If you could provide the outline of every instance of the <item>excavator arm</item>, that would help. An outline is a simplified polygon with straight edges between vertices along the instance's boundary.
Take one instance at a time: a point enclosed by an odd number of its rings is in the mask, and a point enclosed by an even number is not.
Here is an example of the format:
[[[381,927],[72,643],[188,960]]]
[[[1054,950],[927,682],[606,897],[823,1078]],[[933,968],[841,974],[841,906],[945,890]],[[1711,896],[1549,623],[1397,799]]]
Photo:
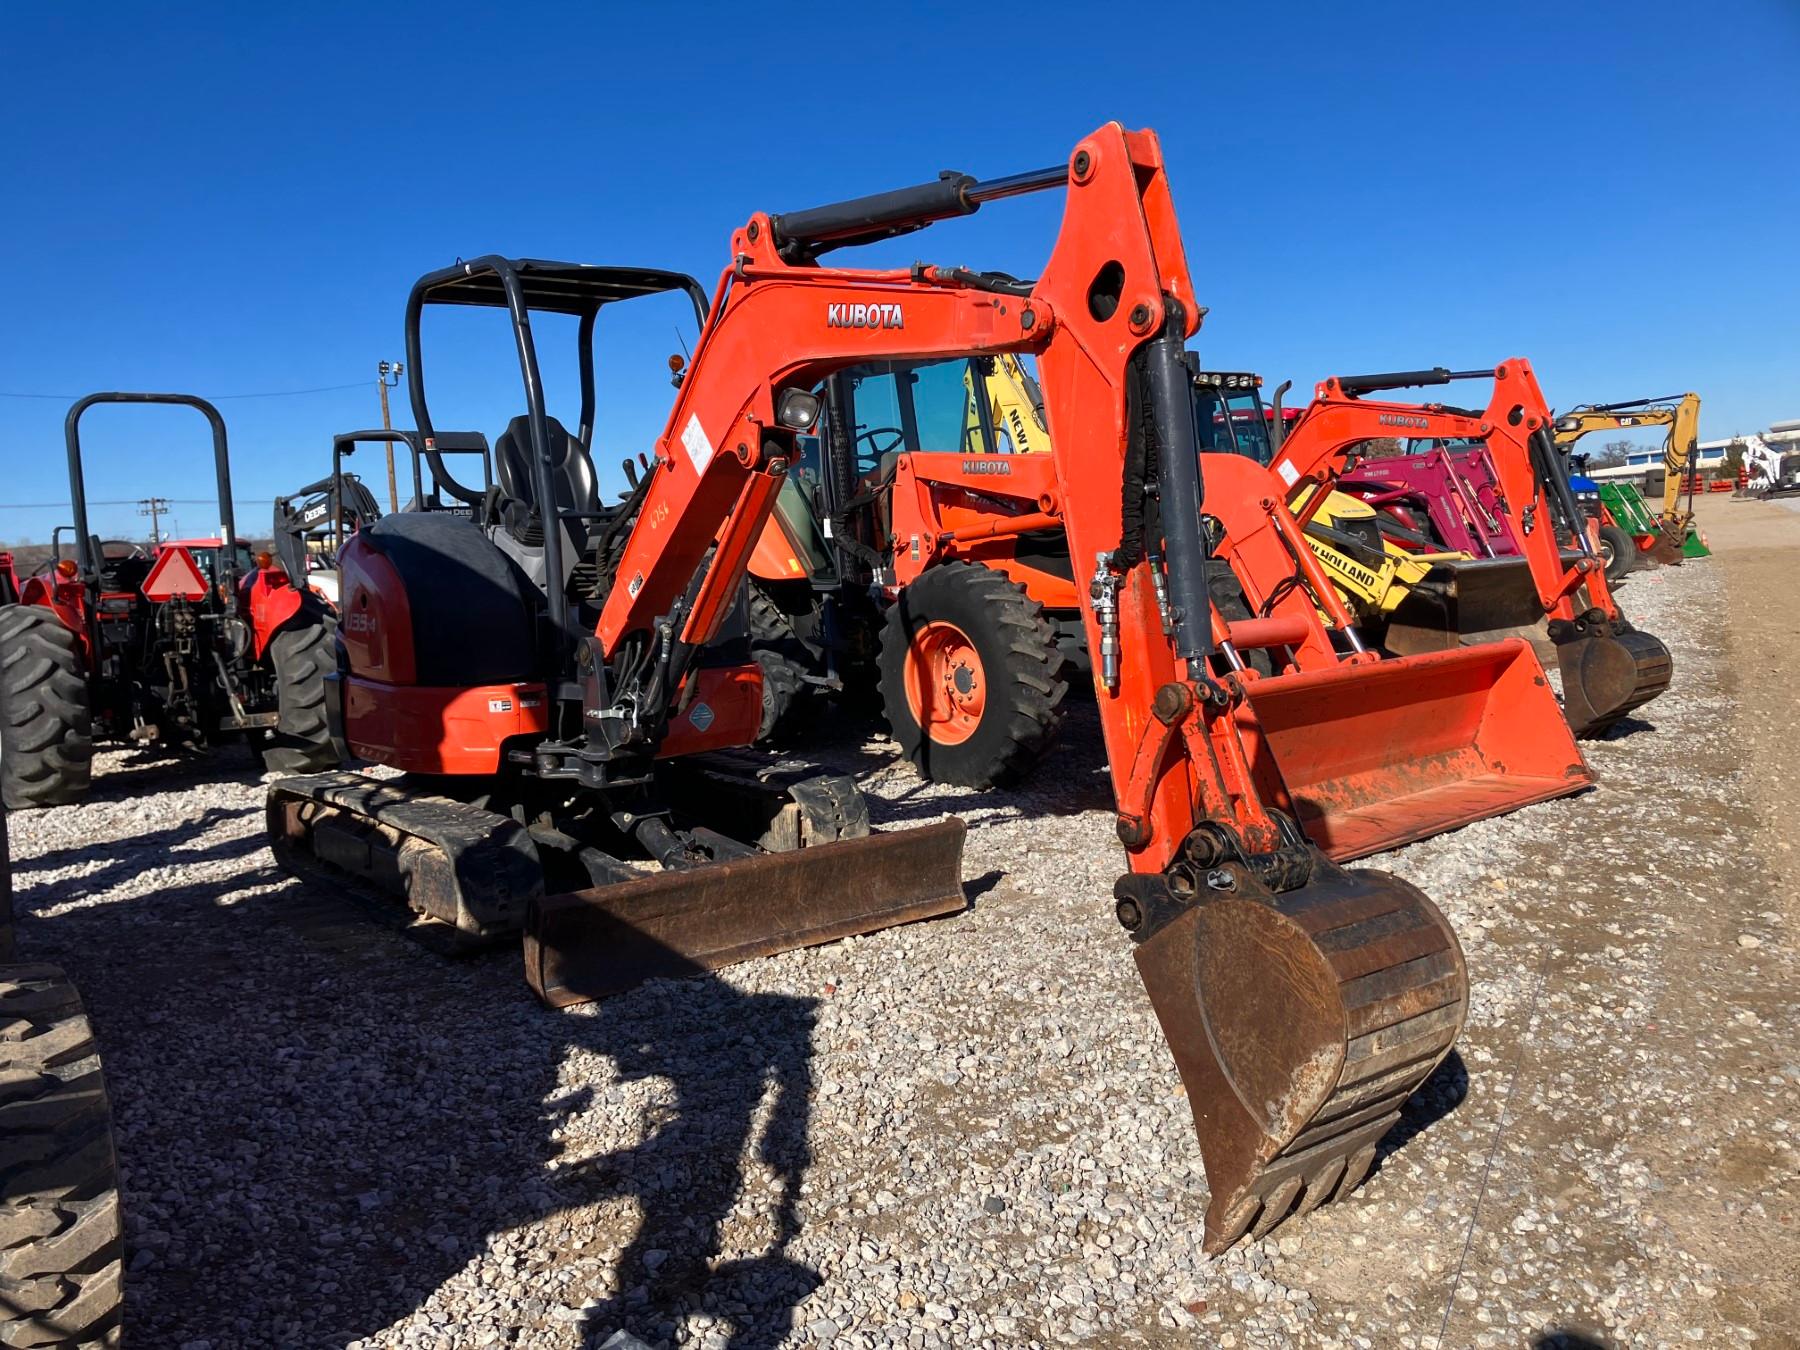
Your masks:
[[[1422,892],[1383,872],[1340,870],[1307,841],[1294,819],[1264,802],[1246,752],[1247,689],[1240,674],[1212,674],[1218,618],[1210,602],[1201,458],[1183,344],[1201,320],[1155,135],[1108,125],[1082,141],[1058,169],[984,184],[964,176],[787,216],[755,215],[733,238],[733,261],[722,275],[593,639],[616,673],[639,648],[672,654],[658,685],[617,693],[671,698],[681,657],[711,639],[736,591],[791,454],[793,437],[818,411],[810,392],[835,370],[867,361],[1029,353],[1037,358],[1063,516],[1078,577],[1089,578],[1080,597],[1128,870],[1115,887],[1116,915],[1134,940],[1138,967],[1187,1087],[1212,1189],[1205,1244],[1213,1252],[1355,1187],[1406,1098],[1446,1055],[1467,1010],[1467,975],[1452,931]],[[826,250],[906,232],[975,209],[986,199],[1067,184],[1066,212],[1052,256],[1035,284],[943,266],[860,272],[818,264]]]
[[[1557,418],[1554,425],[1555,445],[1566,453],[1581,439],[1597,432],[1660,426],[1667,428],[1663,450],[1665,476],[1661,518],[1666,528],[1678,527],[1683,532],[1691,519],[1691,490],[1689,512],[1680,511],[1680,498],[1697,445],[1700,398],[1695,392],[1675,396],[1578,407]]]

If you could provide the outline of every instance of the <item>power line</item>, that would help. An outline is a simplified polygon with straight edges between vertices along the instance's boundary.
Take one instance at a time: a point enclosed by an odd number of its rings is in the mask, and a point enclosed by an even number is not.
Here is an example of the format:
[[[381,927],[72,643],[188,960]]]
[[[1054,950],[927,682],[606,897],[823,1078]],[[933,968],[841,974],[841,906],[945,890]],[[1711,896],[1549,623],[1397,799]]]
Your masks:
[[[353,383],[291,390],[251,392],[207,395],[210,401],[220,401],[304,396],[364,388],[366,381],[358,381]],[[86,395],[59,393],[37,393],[0,391],[0,398],[21,400],[74,401]]]

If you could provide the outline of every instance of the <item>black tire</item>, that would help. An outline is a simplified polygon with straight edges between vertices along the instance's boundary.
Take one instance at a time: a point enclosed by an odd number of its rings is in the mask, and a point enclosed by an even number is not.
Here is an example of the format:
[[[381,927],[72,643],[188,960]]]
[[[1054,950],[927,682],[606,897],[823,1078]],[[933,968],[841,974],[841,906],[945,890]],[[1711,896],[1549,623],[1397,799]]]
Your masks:
[[[1605,573],[1608,581],[1617,581],[1636,569],[1640,563],[1640,553],[1632,536],[1621,527],[1611,524],[1602,523],[1599,528],[1599,551],[1605,566]]]
[[[46,607],[13,605],[0,608],[0,737],[5,755],[0,770],[0,791],[9,810],[70,804],[84,795],[91,781],[93,714],[75,635]]]
[[[0,1215],[0,1344],[51,1348],[119,1346],[123,1244],[110,1110],[98,1050],[77,992],[59,968],[39,965],[0,968]]]
[[[811,669],[810,654],[795,633],[791,619],[767,591],[753,579],[746,582],[752,655],[763,672],[763,710],[757,739],[767,739],[792,726],[798,711],[809,702],[813,686],[804,679]]]
[[[883,624],[879,661],[880,689],[890,730],[906,758],[929,780],[978,788],[1007,786],[1023,780],[1053,745],[1063,719],[1062,701],[1069,688],[1056,630],[1024,588],[985,566],[957,562],[932,568],[904,589]],[[932,740],[914,716],[907,693],[907,669],[918,633],[934,624],[951,625],[968,640],[980,665],[973,678],[985,681],[979,719],[967,738],[953,743]]]
[[[331,742],[326,706],[325,677],[336,669],[335,624],[327,615],[310,616],[276,633],[268,646],[268,657],[276,679],[279,724],[261,753],[266,771],[310,774],[339,766],[338,752]]]

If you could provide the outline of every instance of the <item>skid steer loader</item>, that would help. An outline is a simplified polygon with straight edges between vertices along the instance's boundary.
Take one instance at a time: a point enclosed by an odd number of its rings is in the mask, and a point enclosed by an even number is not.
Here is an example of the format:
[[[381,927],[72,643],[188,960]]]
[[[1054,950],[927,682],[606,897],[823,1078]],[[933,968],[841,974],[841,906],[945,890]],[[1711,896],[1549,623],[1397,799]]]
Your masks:
[[[982,182],[965,175],[785,215],[756,214],[737,232],[712,299],[677,274],[482,258],[422,278],[409,302],[407,367],[418,430],[432,442],[418,353],[418,312],[428,302],[504,305],[512,316],[529,409],[495,445],[500,491],[474,522],[392,515],[346,544],[342,723],[353,751],[429,778],[306,777],[272,784],[268,812],[278,856],[305,872],[403,892],[421,909],[524,923],[528,978],[543,999],[559,1005],[600,996],[652,974],[680,973],[958,907],[959,822],[869,836],[853,787],[815,780],[762,794],[704,751],[749,743],[760,719],[759,671],[744,647],[721,642],[741,608],[745,564],[820,403],[812,391],[836,370],[874,359],[1016,352],[1037,356],[1071,554],[1093,578],[1080,601],[1128,864],[1113,899],[1190,1098],[1212,1192],[1204,1245],[1213,1252],[1358,1185],[1404,1101],[1450,1050],[1467,1010],[1467,976],[1453,932],[1428,898],[1397,876],[1336,867],[1262,791],[1244,731],[1256,715],[1240,672],[1217,673],[1201,468],[1183,344],[1200,319],[1155,135],[1107,124],[1053,169]],[[586,338],[601,305],[686,288],[705,320],[649,473],[620,511],[599,508],[591,491],[591,403],[573,435],[544,413],[529,319],[536,310],[576,313]],[[1065,221],[1035,284],[949,265],[863,271],[819,264],[827,250],[893,237],[1027,191],[1066,190]],[[781,805],[759,840],[743,808],[773,799]],[[611,850],[632,843],[663,870],[639,872]],[[564,890],[566,870],[586,871],[588,886]]]
[[[1583,513],[1569,486],[1567,465],[1551,438],[1551,415],[1528,362],[1516,358],[1491,369],[1455,372],[1445,369],[1329,378],[1278,448],[1272,465],[1296,501],[1317,487],[1341,486],[1361,443],[1404,431],[1417,438],[1483,446],[1495,478],[1489,508],[1520,550],[1517,557],[1490,557],[1448,566],[1414,589],[1391,615],[1381,639],[1388,650],[1405,653],[1478,642],[1504,633],[1528,635],[1556,659],[1562,677],[1564,713],[1578,736],[1597,736],[1667,688],[1673,667],[1663,642],[1630,626],[1613,598]],[[1367,394],[1467,379],[1492,380],[1492,394],[1484,410],[1373,400]]]

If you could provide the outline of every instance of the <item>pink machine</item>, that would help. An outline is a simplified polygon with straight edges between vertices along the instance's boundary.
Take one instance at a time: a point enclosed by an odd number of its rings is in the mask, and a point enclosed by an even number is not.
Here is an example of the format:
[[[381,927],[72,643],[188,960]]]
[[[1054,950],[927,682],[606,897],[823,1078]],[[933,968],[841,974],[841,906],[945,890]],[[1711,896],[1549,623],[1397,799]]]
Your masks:
[[[1416,544],[1417,548],[1460,551],[1479,559],[1519,556],[1520,550],[1510,509],[1500,488],[1492,460],[1485,444],[1438,443],[1429,451],[1362,462],[1342,475],[1335,487],[1361,499],[1388,517],[1383,529],[1403,544]]]

